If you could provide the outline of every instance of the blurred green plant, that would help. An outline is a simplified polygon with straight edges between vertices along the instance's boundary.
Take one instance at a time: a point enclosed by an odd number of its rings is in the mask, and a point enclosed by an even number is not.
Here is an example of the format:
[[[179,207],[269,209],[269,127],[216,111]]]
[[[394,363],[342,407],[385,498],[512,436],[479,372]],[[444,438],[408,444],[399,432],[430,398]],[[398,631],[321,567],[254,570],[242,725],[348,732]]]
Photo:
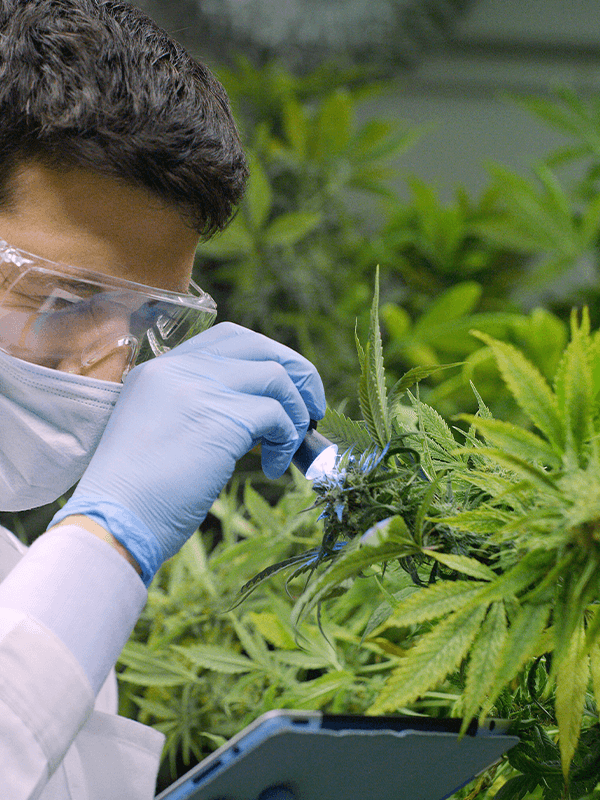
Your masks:
[[[353,319],[363,312],[370,293],[368,274],[371,264],[358,258],[368,233],[355,213],[348,211],[348,195],[353,192],[394,199],[386,183],[393,174],[388,163],[412,145],[420,132],[403,125],[376,119],[359,126],[355,120],[357,105],[364,96],[378,90],[377,86],[322,88],[315,94],[315,76],[293,78],[270,66],[259,70],[246,66],[237,78],[228,73],[227,86],[234,85],[233,97],[243,96],[247,119],[261,118],[246,133],[251,175],[246,196],[233,223],[222,233],[199,247],[195,273],[201,285],[214,296],[224,316],[297,348],[317,365],[331,394],[340,399],[352,396],[352,373],[354,369]],[[272,96],[264,88],[275,85]]]

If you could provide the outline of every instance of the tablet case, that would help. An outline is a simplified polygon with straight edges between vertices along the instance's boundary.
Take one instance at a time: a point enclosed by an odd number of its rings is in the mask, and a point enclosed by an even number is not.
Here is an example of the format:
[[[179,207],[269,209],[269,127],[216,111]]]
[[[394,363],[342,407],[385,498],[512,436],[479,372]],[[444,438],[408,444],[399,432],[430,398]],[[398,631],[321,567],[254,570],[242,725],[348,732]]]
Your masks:
[[[498,760],[503,753],[518,742],[518,737],[506,735],[506,721],[489,720],[482,727],[472,723],[467,734],[459,740],[460,720],[419,717],[368,717],[349,715],[329,715],[316,712],[278,710],[266,713],[158,796],[157,800],[440,800],[452,794]]]

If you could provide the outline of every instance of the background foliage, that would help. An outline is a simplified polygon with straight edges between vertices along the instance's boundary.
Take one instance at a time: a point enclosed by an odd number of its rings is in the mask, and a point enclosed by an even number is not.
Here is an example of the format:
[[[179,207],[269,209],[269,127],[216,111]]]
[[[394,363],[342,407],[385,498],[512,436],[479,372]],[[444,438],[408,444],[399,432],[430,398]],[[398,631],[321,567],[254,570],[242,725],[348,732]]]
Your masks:
[[[342,73],[326,66],[300,79],[273,64],[260,68],[244,61],[220,74],[234,104],[253,170],[248,193],[231,227],[199,249],[194,279],[218,301],[220,316],[259,330],[300,350],[316,364],[323,377],[330,406],[328,434],[335,435],[334,420],[365,419],[365,383],[355,345],[355,325],[363,345],[368,341],[369,315],[375,267],[380,264],[381,355],[387,370],[370,380],[383,381],[388,393],[411,368],[426,367],[416,390],[391,406],[395,425],[423,431],[421,442],[446,436],[427,472],[433,484],[444,453],[444,471],[485,461],[477,497],[479,514],[533,513],[540,496],[514,480],[514,469],[481,452],[458,457],[447,448],[465,445],[464,435],[477,420],[469,445],[480,449],[501,432],[482,420],[489,418],[516,426],[522,447],[535,441],[538,453],[518,456],[542,470],[559,470],[563,455],[539,442],[548,433],[514,392],[499,366],[498,348],[520,356],[558,397],[569,341],[579,341],[596,387],[596,357],[584,342],[588,329],[570,320],[572,306],[588,305],[591,332],[600,326],[598,266],[600,151],[600,100],[583,103],[571,89],[558,90],[552,98],[512,98],[570,137],[572,144],[519,176],[499,164],[490,166],[489,188],[475,199],[458,186],[452,203],[442,203],[434,190],[407,172],[408,200],[399,200],[389,189],[390,165],[426,132],[380,118],[358,126],[357,109],[363,99],[386,88],[356,69]],[[322,545],[323,525],[311,486],[297,473],[267,485],[252,454],[240,466],[237,480],[222,495],[202,529],[160,572],[150,589],[148,603],[119,663],[121,712],[163,730],[168,735],[159,789],[261,713],[277,706],[363,712],[379,706],[406,660],[436,631],[431,619],[401,619],[399,613],[430,583],[441,588],[478,580],[498,563],[479,551],[492,523],[471,539],[448,521],[442,556],[480,560],[480,573],[458,576],[457,563],[414,552],[399,568],[382,571],[375,560],[363,578],[327,582],[336,561],[305,587],[301,576],[286,589],[285,573],[267,580],[233,611],[228,611],[243,584],[270,564]],[[572,701],[557,696],[556,663],[542,646],[521,660],[489,711],[513,719],[523,741],[500,765],[461,792],[460,797],[519,798],[600,797],[600,744],[596,681],[576,680],[579,740],[574,734],[559,741],[556,709]],[[459,658],[454,667],[412,696],[390,700],[397,711],[445,716],[476,710],[473,695],[468,702],[469,673]],[[1,514],[0,521],[29,543],[46,528],[54,506],[19,514]],[[426,531],[428,513],[442,515],[442,494],[431,495],[434,511],[425,506],[429,484],[413,479],[408,529]],[[484,617],[500,638],[514,625],[518,606],[496,598]],[[496,545],[534,549],[541,536],[539,525],[527,524]],[[573,412],[571,435],[582,444],[596,423],[593,389],[581,400],[587,433],[575,426],[579,412]],[[576,482],[553,492],[560,509],[584,496],[586,509],[596,501]],[[585,620],[577,630],[584,630],[597,595],[595,566],[590,569]],[[448,519],[459,514],[454,494],[443,511]],[[579,177],[566,180],[562,167],[577,163]],[[404,534],[397,524],[381,528],[381,537]],[[314,599],[323,600],[321,634]],[[367,524],[391,516],[379,508]],[[404,458],[403,482],[415,464]],[[365,445],[363,425],[351,431]],[[569,788],[563,773],[572,754]],[[560,640],[568,649],[575,628]],[[507,439],[490,447],[506,452]],[[451,625],[457,611],[439,618]],[[361,214],[366,205],[380,213]],[[308,610],[301,616],[298,597]]]

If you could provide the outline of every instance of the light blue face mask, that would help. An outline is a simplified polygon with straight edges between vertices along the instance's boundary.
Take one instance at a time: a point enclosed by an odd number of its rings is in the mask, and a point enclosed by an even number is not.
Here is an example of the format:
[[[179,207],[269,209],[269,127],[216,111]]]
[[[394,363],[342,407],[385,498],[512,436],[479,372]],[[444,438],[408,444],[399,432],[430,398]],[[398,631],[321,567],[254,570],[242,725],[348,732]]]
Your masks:
[[[89,463],[107,424],[123,384],[63,372],[24,361],[0,351],[0,511],[21,511],[53,502],[79,481]]]

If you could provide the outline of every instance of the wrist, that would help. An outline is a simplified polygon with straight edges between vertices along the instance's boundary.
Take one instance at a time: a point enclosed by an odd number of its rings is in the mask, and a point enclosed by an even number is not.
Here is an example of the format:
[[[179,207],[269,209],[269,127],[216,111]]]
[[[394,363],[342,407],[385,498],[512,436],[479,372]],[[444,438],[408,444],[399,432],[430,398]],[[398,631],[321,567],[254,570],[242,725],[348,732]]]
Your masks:
[[[114,548],[136,571],[141,576],[142,572],[141,567],[129,551],[105,528],[97,522],[82,514],[74,514],[67,517],[52,527],[57,527],[68,524],[75,524],[91,533],[104,541],[110,546]]]

